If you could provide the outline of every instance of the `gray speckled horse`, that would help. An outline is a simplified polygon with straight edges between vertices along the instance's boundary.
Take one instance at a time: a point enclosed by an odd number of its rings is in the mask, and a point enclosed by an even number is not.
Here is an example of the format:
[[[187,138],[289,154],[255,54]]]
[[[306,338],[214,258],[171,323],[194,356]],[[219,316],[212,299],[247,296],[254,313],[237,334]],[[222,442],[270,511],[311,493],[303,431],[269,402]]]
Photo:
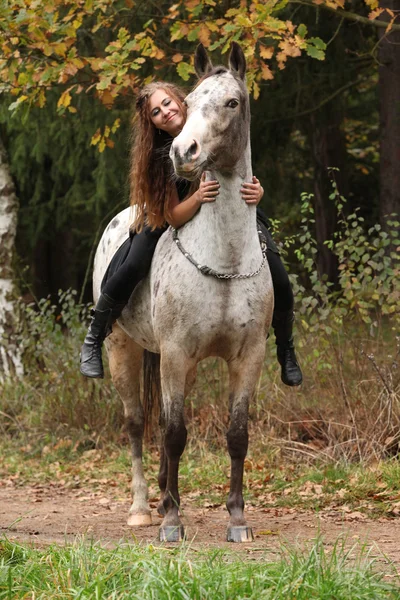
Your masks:
[[[273,314],[273,288],[268,266],[261,250],[256,221],[256,207],[245,203],[240,194],[241,183],[252,178],[249,132],[250,119],[248,95],[245,84],[245,58],[239,45],[233,43],[229,60],[229,68],[212,66],[203,47],[196,49],[195,65],[201,81],[187,98],[188,116],[183,130],[173,141],[170,153],[177,175],[192,180],[206,170],[208,178],[219,180],[220,192],[215,202],[203,204],[197,214],[178,231],[179,239],[175,239],[173,230],[169,229],[158,242],[149,275],[135,290],[106,343],[112,379],[123,401],[126,421],[132,447],[133,475],[132,485],[133,499],[128,521],[131,526],[150,524],[151,519],[142,464],[143,411],[139,396],[143,349],[160,354],[160,365],[164,427],[164,446],[159,480],[162,498],[159,510],[164,516],[160,531],[160,540],[176,541],[182,538],[183,529],[179,514],[178,472],[180,459],[185,447],[187,433],[184,421],[184,400],[195,378],[197,364],[206,357],[217,356],[227,361],[229,374],[230,422],[227,440],[231,463],[230,491],[227,506],[230,516],[227,538],[232,541],[247,541],[252,538],[251,529],[246,525],[242,492],[244,462],[248,445],[248,405],[254,394],[264,358],[266,337]],[[94,296],[98,298],[102,277],[114,252],[126,238],[130,220],[130,208],[113,219],[104,233],[96,255],[94,274]],[[205,266],[227,278],[204,274]]]

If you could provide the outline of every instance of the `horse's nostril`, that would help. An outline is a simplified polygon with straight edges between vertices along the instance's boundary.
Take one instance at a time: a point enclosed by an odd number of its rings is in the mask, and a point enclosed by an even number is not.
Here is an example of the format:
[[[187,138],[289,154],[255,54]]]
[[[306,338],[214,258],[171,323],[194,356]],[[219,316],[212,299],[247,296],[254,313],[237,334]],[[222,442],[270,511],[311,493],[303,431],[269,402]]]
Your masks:
[[[198,147],[197,141],[195,139],[191,145],[190,144],[189,150],[189,154],[194,155],[196,154]]]

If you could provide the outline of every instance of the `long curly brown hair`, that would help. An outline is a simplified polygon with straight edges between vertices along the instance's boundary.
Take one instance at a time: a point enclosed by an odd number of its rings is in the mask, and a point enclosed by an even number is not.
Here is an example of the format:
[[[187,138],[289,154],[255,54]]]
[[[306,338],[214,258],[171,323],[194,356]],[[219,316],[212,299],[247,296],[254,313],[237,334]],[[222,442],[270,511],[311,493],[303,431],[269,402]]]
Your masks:
[[[133,141],[131,153],[130,180],[130,204],[136,207],[136,213],[132,227],[138,231],[148,225],[153,228],[163,226],[168,219],[171,194],[174,188],[174,182],[172,164],[169,158],[169,149],[173,139],[169,134],[161,130],[156,129],[150,117],[149,99],[154,92],[160,89],[164,90],[178,105],[186,118],[186,108],[183,102],[186,95],[182,89],[170,83],[160,81],[151,83],[142,88],[136,99],[136,112],[133,122]]]

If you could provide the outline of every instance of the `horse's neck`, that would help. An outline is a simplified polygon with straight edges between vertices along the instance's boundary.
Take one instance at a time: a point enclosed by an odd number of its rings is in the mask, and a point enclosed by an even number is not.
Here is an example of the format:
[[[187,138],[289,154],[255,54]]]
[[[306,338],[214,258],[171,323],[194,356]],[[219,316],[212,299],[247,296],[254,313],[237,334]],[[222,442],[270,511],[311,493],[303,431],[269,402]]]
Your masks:
[[[256,220],[256,206],[246,204],[241,195],[241,187],[244,182],[251,182],[252,174],[249,148],[245,156],[233,174],[226,175],[220,172],[212,171],[208,172],[208,179],[217,179],[220,184],[219,194],[214,202],[204,203],[194,219],[188,223],[182,231],[181,237],[185,247],[200,262],[219,270],[251,269],[261,260],[261,252],[258,238]]]

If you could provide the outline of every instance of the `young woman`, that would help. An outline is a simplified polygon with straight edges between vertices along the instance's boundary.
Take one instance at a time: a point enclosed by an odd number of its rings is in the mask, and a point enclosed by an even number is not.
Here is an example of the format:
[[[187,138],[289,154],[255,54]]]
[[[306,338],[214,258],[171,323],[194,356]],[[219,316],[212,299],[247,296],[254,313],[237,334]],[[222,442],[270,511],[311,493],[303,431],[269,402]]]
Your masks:
[[[136,214],[132,229],[127,255],[116,271],[105,283],[98,301],[82,348],[80,370],[85,376],[99,378],[104,376],[102,361],[102,344],[113,323],[120,315],[135,287],[148,274],[157,242],[169,225],[178,228],[191,219],[205,202],[214,202],[218,194],[219,185],[217,181],[205,181],[203,176],[197,190],[192,193],[190,182],[173,178],[172,165],[168,154],[172,140],[182,131],[186,118],[186,109],[183,102],[185,95],[178,87],[164,82],[153,82],[142,89],[136,101],[135,136],[132,153],[130,177],[131,202],[136,208]],[[295,386],[302,382],[302,374],[295,355],[292,332],[293,324],[293,295],[290,283],[277,249],[268,230],[268,221],[258,208],[258,222],[267,240],[267,256],[274,286],[275,306],[272,325],[275,333],[278,359],[282,369],[281,378],[286,385]],[[251,182],[244,182],[241,192],[243,201],[249,204],[258,204],[264,192],[258,179],[254,176]]]

